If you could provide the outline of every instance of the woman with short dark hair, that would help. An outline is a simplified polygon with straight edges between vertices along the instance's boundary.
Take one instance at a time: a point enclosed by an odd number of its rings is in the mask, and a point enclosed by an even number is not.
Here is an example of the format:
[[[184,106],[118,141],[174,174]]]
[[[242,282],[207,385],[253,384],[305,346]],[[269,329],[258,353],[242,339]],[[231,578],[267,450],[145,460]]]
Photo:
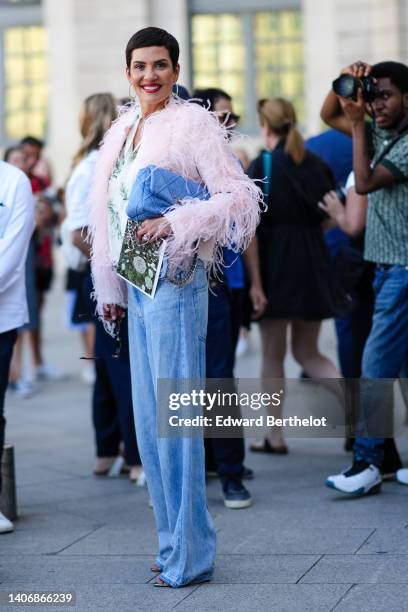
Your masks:
[[[160,378],[181,381],[205,378],[205,341],[207,322],[207,279],[205,269],[221,264],[222,246],[231,246],[236,250],[246,246],[254,234],[258,221],[261,192],[246,176],[230,152],[226,130],[210,112],[200,106],[181,100],[171,92],[179,74],[178,43],[173,36],[158,28],[146,28],[133,35],[126,48],[126,73],[135,101],[106,134],[96,172],[96,179],[91,196],[93,241],[92,266],[98,310],[108,328],[116,325],[128,304],[132,387],[138,444],[154,509],[159,541],[159,554],[151,570],[160,573],[154,585],[178,587],[211,579],[215,555],[215,531],[206,504],[203,441],[201,435],[190,431],[185,436],[157,437],[157,392]],[[162,268],[154,299],[148,297],[132,285],[126,285],[115,272],[127,224],[129,197],[141,171],[150,168],[165,175],[172,174],[184,185],[193,183],[206,190],[208,199],[184,196],[176,199],[168,209],[148,214],[139,227],[136,237],[140,242],[153,243],[166,236],[166,266]]]

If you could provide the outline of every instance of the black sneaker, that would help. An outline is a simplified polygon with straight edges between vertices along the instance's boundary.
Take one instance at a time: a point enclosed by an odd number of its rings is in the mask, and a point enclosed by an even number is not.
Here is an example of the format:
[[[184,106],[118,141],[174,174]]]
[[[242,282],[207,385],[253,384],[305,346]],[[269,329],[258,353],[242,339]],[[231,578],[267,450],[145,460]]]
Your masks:
[[[241,478],[245,480],[252,480],[254,477],[254,471],[250,468],[248,468],[244,466],[243,468],[243,472],[242,473]]]
[[[380,469],[383,479],[390,479],[394,478],[397,471],[402,468],[402,463],[395,442],[393,438],[386,438],[384,446],[384,459]]]
[[[227,508],[234,509],[240,509],[248,507],[252,504],[252,499],[251,495],[247,489],[245,488],[240,480],[234,479],[228,479],[223,485],[224,503]]]
[[[354,437],[347,437],[346,439],[345,437],[344,448],[345,452],[353,452],[354,447],[355,439]]]

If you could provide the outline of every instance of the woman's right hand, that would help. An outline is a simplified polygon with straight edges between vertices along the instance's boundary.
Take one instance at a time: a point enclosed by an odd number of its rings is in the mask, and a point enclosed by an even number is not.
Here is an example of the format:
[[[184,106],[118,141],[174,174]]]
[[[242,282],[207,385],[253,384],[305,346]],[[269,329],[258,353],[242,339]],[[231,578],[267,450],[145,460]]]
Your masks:
[[[125,309],[117,304],[103,304],[103,317],[105,321],[112,322],[125,318]]]

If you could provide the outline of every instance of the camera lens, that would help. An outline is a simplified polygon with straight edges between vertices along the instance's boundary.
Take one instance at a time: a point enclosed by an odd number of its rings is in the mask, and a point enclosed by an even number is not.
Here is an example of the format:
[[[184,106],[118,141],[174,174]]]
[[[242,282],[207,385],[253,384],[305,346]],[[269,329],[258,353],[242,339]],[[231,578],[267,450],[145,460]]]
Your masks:
[[[372,78],[372,77],[369,76],[364,79],[363,80],[363,96],[365,101],[368,102],[373,102],[376,97],[377,92],[377,88],[376,83]]]
[[[353,76],[349,75],[342,75],[333,82],[332,86],[335,93],[340,96],[346,98],[353,98],[355,95],[357,87],[356,80]]]

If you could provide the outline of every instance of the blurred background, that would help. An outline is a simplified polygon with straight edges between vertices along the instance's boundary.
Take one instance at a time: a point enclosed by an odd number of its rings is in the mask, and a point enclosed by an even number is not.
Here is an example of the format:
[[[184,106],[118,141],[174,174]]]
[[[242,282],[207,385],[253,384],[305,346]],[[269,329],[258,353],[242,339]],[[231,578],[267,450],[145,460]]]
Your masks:
[[[119,97],[128,96],[128,86],[124,74],[124,51],[127,40],[137,30],[148,25],[163,27],[178,37],[181,48],[181,83],[189,88],[219,86],[233,96],[236,110],[242,117],[240,131],[250,136],[257,135],[256,99],[280,94],[295,103],[305,136],[320,131],[319,109],[324,95],[340,67],[358,59],[370,62],[391,59],[408,62],[408,0],[170,0],[38,0],[0,0],[0,144],[3,149],[27,134],[44,138],[57,183],[63,182],[78,140],[78,114],[81,101],[90,94],[107,90]],[[246,145],[253,154],[256,141],[245,139]]]

